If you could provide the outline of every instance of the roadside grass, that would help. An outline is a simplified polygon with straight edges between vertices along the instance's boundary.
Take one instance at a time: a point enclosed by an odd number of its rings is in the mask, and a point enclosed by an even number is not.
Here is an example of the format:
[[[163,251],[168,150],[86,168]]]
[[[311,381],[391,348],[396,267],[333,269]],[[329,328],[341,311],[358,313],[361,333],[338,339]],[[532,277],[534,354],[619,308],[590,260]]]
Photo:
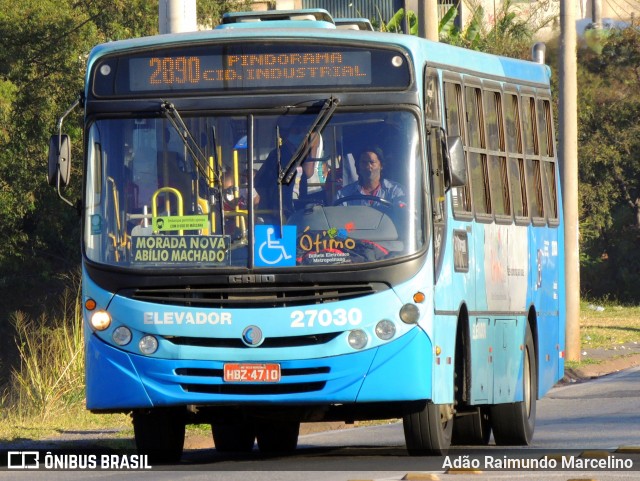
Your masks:
[[[607,300],[581,300],[580,331],[581,349],[587,350],[596,349],[619,350],[619,358],[628,355],[622,347],[629,344],[640,344],[640,306],[623,306]],[[582,357],[580,362],[572,361],[565,361],[565,368],[574,369],[590,365],[600,364],[604,360],[587,357]]]
[[[8,383],[0,389],[0,441],[14,441],[18,439],[39,439],[57,435],[61,432],[72,430],[77,431],[131,426],[127,415],[93,415],[84,408],[84,353],[79,282],[61,296],[60,314],[53,319],[42,317],[33,320],[21,312],[15,312],[9,319],[14,328],[16,345],[18,349],[19,361],[12,369]]]
[[[621,306],[607,301],[581,301],[580,330],[581,344],[583,348],[599,349],[597,348],[612,349],[626,343],[640,343],[640,306]]]
[[[41,318],[34,320],[19,312],[13,314],[11,321],[15,327],[17,348],[20,356],[18,365],[13,368],[9,383],[0,389],[0,442],[56,437],[61,433],[105,430],[129,444],[133,434],[129,416],[122,414],[96,415],[86,411],[84,403],[84,354],[82,328],[82,313],[79,284],[69,289],[61,300],[61,315],[54,319]],[[580,318],[581,344],[583,349],[614,349],[624,344],[640,342],[640,306],[621,306],[607,301],[582,301]],[[580,362],[566,362],[567,368],[575,368],[600,362],[590,358],[585,358]],[[189,431],[201,434],[210,433],[210,425],[188,426]]]

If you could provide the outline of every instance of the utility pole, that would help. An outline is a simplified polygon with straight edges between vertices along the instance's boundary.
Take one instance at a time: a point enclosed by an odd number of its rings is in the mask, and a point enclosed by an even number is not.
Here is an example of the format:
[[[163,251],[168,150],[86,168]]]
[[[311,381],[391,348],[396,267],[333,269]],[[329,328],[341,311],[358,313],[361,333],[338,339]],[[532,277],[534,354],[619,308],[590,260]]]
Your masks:
[[[602,7],[601,0],[592,0],[592,22],[593,28],[598,29],[602,28]]]
[[[439,21],[438,6],[438,0],[418,0],[418,10],[417,14],[418,18],[419,37],[434,41],[438,41],[439,39],[438,25]]]
[[[159,33],[164,34],[186,32],[197,31],[197,23],[196,0],[159,0]]]
[[[576,42],[576,6],[574,0],[562,0],[560,4],[560,25],[561,29],[559,77],[560,83],[559,133],[560,159],[562,166],[562,177],[564,210],[566,323],[566,360],[579,361],[581,356],[580,347],[580,327],[579,323],[580,303],[578,198],[577,121],[577,65]]]

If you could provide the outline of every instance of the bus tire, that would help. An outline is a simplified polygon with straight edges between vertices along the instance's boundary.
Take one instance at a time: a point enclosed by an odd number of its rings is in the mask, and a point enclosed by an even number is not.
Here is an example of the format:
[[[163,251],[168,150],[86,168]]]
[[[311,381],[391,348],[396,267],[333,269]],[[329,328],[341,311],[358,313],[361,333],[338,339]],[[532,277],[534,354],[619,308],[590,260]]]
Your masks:
[[[474,412],[459,414],[455,417],[453,427],[452,440],[452,444],[457,445],[488,445],[491,437],[491,427],[488,410],[484,407],[477,407]]]
[[[491,406],[491,423],[496,444],[509,446],[520,445],[529,445],[532,440],[535,425],[537,386],[537,367],[533,337],[529,325],[527,325],[523,358],[523,401],[514,403],[500,404]]]
[[[453,425],[453,404],[437,404],[427,401],[418,409],[403,417],[403,424],[405,440],[408,453],[413,456],[436,455],[443,455],[447,453],[451,444]]]
[[[183,412],[170,409],[153,409],[145,411],[134,411],[132,417],[135,441],[138,453],[148,456],[149,464],[171,464],[179,462],[182,455],[185,435],[185,421]]]
[[[297,447],[300,425],[300,421],[282,421],[278,422],[268,421],[260,421],[257,426],[257,441],[259,449],[262,453],[286,453],[294,451]]]
[[[255,443],[256,431],[254,425],[248,422],[240,423],[214,423],[211,425],[212,429],[212,434],[216,450],[220,452],[239,452],[244,453],[251,452]]]

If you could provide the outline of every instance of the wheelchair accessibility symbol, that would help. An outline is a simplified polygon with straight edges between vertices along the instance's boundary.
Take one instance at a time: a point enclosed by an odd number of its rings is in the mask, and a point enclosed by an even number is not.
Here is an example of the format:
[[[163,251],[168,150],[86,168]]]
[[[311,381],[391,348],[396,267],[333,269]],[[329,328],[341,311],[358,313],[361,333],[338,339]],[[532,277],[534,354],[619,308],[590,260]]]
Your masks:
[[[296,260],[295,255],[296,251],[296,226],[284,226],[282,239],[279,234],[280,227],[268,225],[257,225],[255,228],[255,244],[254,251],[255,265],[262,267],[281,267],[296,266]]]

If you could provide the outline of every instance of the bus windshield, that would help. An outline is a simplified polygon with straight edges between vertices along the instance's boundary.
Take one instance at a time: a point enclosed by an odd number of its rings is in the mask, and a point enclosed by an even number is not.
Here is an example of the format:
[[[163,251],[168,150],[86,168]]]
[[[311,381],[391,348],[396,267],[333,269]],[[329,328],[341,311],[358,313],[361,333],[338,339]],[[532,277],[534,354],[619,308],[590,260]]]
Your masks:
[[[148,269],[247,267],[309,267],[384,261],[417,252],[425,243],[423,204],[423,172],[418,139],[418,120],[410,110],[335,111],[323,126],[317,127],[318,111],[275,115],[196,115],[175,110],[166,116],[100,119],[92,123],[88,132],[84,246],[89,261],[115,266]],[[283,180],[280,174],[287,165],[293,165],[294,174]],[[304,152],[304,158],[290,162],[295,152]]]

